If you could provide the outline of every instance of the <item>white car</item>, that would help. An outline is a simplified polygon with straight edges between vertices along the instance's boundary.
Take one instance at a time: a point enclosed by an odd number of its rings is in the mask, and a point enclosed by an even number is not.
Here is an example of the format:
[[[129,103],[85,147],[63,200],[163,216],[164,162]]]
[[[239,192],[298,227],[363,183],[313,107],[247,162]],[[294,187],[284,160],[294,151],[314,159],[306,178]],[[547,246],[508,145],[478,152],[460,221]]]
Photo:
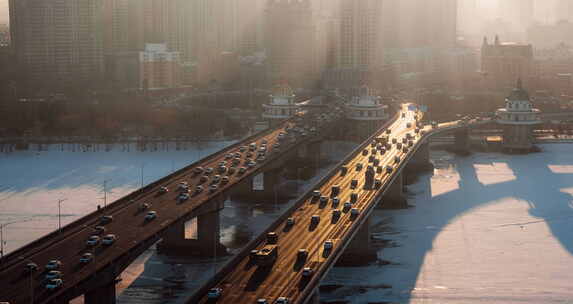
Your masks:
[[[290,217],[289,217],[286,222],[286,225],[289,226],[293,226],[296,222],[294,218]]]
[[[101,237],[93,235],[95,236],[90,236],[86,242],[87,245],[90,246],[96,246],[99,242]]]
[[[48,270],[54,270],[58,269],[61,265],[62,263],[58,260],[50,260],[45,267]]]
[[[157,215],[156,211],[149,211],[145,217],[146,222],[147,221],[150,221],[156,218],[157,216]]]
[[[312,276],[313,272],[314,272],[312,268],[308,267],[304,267],[306,268],[303,268],[302,275],[304,277],[308,277]]]
[[[268,304],[268,301],[267,300],[263,298],[259,298],[256,303],[259,304]]]
[[[93,256],[92,253],[84,253],[80,259],[79,258],[80,263],[86,264],[87,263],[91,262],[93,260]]]
[[[279,297],[275,302],[275,304],[289,304],[289,299],[285,297]]]
[[[60,271],[54,270],[50,270],[45,276],[46,279],[49,280],[56,279],[60,279],[62,277],[62,273]]]
[[[212,193],[217,191],[218,190],[218,186],[216,185],[212,185],[209,187],[209,191]]]
[[[46,289],[50,290],[54,290],[59,288],[63,286],[63,280],[61,279],[55,279],[48,281],[45,286]]]
[[[113,234],[109,234],[105,236],[104,236],[102,240],[102,244],[105,245],[112,245],[116,240],[116,236]]]
[[[327,240],[326,242],[325,240],[324,246],[324,250],[331,250],[333,247],[333,241],[329,240]]]
[[[218,299],[222,294],[222,289],[220,288],[213,288],[209,290],[207,296],[210,299]]]
[[[180,184],[179,182],[178,189],[181,190],[186,190],[190,187],[189,186],[187,182],[181,182]]]

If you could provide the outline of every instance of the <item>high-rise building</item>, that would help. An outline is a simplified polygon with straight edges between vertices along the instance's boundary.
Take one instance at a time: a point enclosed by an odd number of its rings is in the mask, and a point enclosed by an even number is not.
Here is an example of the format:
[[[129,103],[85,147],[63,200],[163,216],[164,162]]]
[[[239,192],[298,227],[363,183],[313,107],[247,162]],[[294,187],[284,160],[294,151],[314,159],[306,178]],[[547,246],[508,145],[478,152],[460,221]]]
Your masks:
[[[104,30],[103,34],[104,52],[106,54],[110,54],[127,51],[129,47],[129,0],[103,0],[103,8]]]
[[[141,88],[171,88],[178,87],[181,83],[180,53],[169,51],[166,44],[146,44],[144,51],[140,52],[139,58],[140,66],[139,70],[140,72],[140,80]]]
[[[499,11],[502,18],[511,23],[516,31],[523,32],[533,23],[534,19],[534,0],[504,0],[499,2]]]
[[[98,82],[87,82],[101,77],[103,70],[103,23],[102,12],[103,6],[101,1],[83,0],[10,0],[11,26],[13,44],[18,68],[24,74],[29,86],[35,88],[42,88],[46,91],[62,90],[71,84],[84,81],[86,84]]]
[[[493,44],[488,43],[487,38],[484,39],[481,51],[481,58],[482,64],[481,71],[484,76],[487,86],[492,89],[505,90],[513,86],[515,79],[522,79],[525,84],[530,83],[531,78],[535,77],[533,62],[533,47],[529,43],[528,45],[512,43],[501,43],[497,35]]]
[[[267,51],[268,59],[269,76],[272,83],[277,83],[280,81],[286,81],[295,87],[307,87],[314,86],[315,82],[318,78],[318,74],[316,70],[315,57],[316,39],[314,18],[309,0],[299,1],[277,0],[267,2],[265,17],[265,47]]]

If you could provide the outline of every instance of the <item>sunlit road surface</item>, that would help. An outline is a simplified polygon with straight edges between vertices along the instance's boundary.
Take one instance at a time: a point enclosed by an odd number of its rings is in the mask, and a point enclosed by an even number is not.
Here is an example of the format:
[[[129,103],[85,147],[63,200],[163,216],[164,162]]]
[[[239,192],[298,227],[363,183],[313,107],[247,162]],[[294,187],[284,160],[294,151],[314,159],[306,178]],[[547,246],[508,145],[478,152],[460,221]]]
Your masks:
[[[227,275],[217,286],[222,289],[222,296],[216,301],[209,299],[205,295],[200,303],[256,303],[257,299],[265,299],[270,303],[274,303],[278,297],[287,297],[291,303],[299,303],[301,294],[308,280],[302,278],[301,274],[304,267],[311,267],[315,273],[322,267],[327,267],[325,262],[328,257],[328,252],[333,252],[340,244],[341,239],[350,229],[355,219],[351,218],[350,211],[343,208],[344,203],[350,201],[351,193],[358,193],[358,200],[352,207],[363,211],[374,202],[374,198],[381,189],[369,190],[363,189],[365,172],[371,152],[371,148],[368,144],[368,155],[363,155],[361,150],[357,155],[352,155],[344,162],[349,172],[345,175],[338,173],[318,187],[322,195],[330,197],[328,203],[322,204],[309,197],[289,216],[296,220],[296,224],[287,230],[286,221],[280,225],[276,232],[278,236],[278,258],[272,267],[263,268],[253,264],[248,256],[243,259],[233,271]],[[389,128],[391,132],[389,139],[396,138],[400,141],[409,133],[414,134],[416,113],[403,106],[404,117],[400,116]],[[403,161],[404,152],[397,149],[395,144],[392,148],[383,155],[377,154],[382,167],[389,165],[395,167],[394,158],[399,155]],[[334,185],[340,185],[340,203],[336,208],[332,207],[331,190]],[[308,258],[303,263],[297,262],[297,251],[304,248],[309,252]],[[381,173],[377,173],[375,179],[382,179],[382,184],[388,183],[392,176],[384,169]],[[333,240],[334,248],[326,252],[322,249],[326,240]],[[310,226],[312,215],[320,215],[320,222],[316,227]],[[334,209],[339,209],[343,212],[337,221],[333,220],[332,213]],[[355,189],[351,189],[350,183],[354,179],[358,180],[358,185]],[[414,144],[420,140],[420,136],[413,136]],[[364,166],[360,171],[355,167],[360,163]],[[266,244],[262,242],[256,248],[260,249]],[[383,131],[378,137],[385,136]],[[410,123],[410,128],[406,127]]]
[[[278,134],[284,131],[287,126],[292,127],[294,123],[290,121],[245,143],[256,142],[259,147],[263,140],[267,140],[269,146],[266,161],[258,163],[244,174],[235,173],[229,176],[229,182],[225,185],[219,184],[219,190],[210,194],[209,187],[213,176],[219,174],[216,170],[220,161],[224,160],[227,153],[239,152],[239,145],[234,145],[219,152],[199,163],[177,174],[164,183],[156,186],[137,196],[131,201],[120,200],[111,205],[103,212],[93,214],[88,218],[73,223],[59,235],[55,235],[46,239],[41,239],[25,247],[24,257],[13,253],[0,263],[0,302],[5,301],[13,304],[30,303],[32,295],[35,303],[47,303],[65,291],[68,286],[73,286],[91,277],[97,270],[102,269],[126,253],[137,247],[142,241],[156,239],[157,235],[182,216],[189,213],[219,193],[231,187],[272,160],[273,154],[274,144],[278,142]],[[93,247],[85,245],[88,238],[94,234],[94,227],[99,224],[99,217],[103,215],[113,215],[113,221],[105,226],[106,230],[104,234],[116,234],[117,240],[109,246],[99,244]],[[44,266],[52,259],[60,260],[62,264],[58,271],[62,271],[64,286],[54,291],[50,291],[45,288],[47,271]],[[212,167],[214,171],[208,181],[204,183],[199,182],[200,175],[195,175],[191,171],[197,166]],[[182,181],[189,182],[191,199],[180,203],[177,199],[179,193],[176,188]],[[25,271],[25,265],[31,262],[36,263],[39,269],[30,276]],[[80,259],[84,253],[92,253],[94,258],[91,262],[84,264],[80,263]],[[157,218],[148,222],[144,219],[149,210],[157,211]],[[161,195],[157,193],[160,186],[166,186],[170,192]],[[194,196],[195,187],[201,183],[205,189],[200,193]],[[147,203],[151,206],[146,210],[140,210],[141,203]],[[281,152],[288,146],[296,143],[281,143]],[[241,166],[246,157],[243,152]],[[297,137],[297,143],[304,138]]]

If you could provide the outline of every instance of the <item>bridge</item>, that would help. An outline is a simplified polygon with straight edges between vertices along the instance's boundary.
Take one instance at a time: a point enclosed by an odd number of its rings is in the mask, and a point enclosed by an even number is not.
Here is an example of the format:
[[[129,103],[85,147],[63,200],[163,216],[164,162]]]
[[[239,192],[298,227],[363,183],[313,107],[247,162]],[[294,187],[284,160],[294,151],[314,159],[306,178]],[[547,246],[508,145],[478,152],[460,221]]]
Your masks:
[[[455,132],[456,142],[462,144],[467,141],[467,127],[490,123],[489,120],[456,121],[433,126],[426,126],[415,133],[421,114],[410,110],[405,105],[400,114],[361,145],[308,192],[285,214],[239,254],[194,296],[187,303],[254,303],[259,299],[265,299],[271,303],[284,296],[291,303],[318,303],[317,289],[322,278],[340,258],[359,259],[368,254],[369,240],[368,221],[373,210],[378,207],[395,207],[405,204],[403,193],[403,170],[408,166],[424,166],[429,160],[428,138],[446,132]],[[276,234],[278,255],[272,266],[257,265],[256,259],[250,253],[252,249],[261,250],[269,241],[266,237],[269,232]],[[367,182],[365,172],[368,165],[373,165],[372,157],[376,159],[374,183]],[[383,154],[376,147],[383,136],[398,140],[385,146]],[[223,294],[215,301],[207,297],[207,290],[219,287]],[[307,252],[306,256],[299,255],[300,248]],[[408,135],[412,139],[402,142]],[[320,199],[314,191],[319,191]]]
[[[219,211],[227,197],[236,193],[251,195],[258,194],[267,195],[269,190],[254,194],[251,185],[255,176],[262,176],[264,183],[270,185],[277,181],[276,167],[283,167],[293,157],[315,157],[320,138],[337,126],[342,116],[340,111],[332,107],[327,115],[314,113],[310,110],[284,122],[275,127],[249,137],[138,190],[117,201],[86,216],[11,253],[0,260],[0,302],[19,303],[65,303],[84,294],[86,304],[115,303],[115,279],[132,261],[153,244],[160,240],[161,250],[178,250],[205,255],[214,254],[223,249],[219,242]],[[47,271],[44,266],[52,259],[62,262],[58,269],[63,276],[64,286],[54,291],[48,291],[45,287]],[[112,245],[87,246],[86,242],[95,232],[95,226],[103,226],[105,230],[101,235],[114,234],[116,238]],[[185,223],[193,219],[197,220],[197,239],[186,239],[184,235]],[[181,198],[182,188],[182,182],[189,186],[188,198]],[[39,270],[29,273],[25,267],[30,263],[36,264]],[[263,143],[267,143],[265,157],[257,158]],[[82,264],[79,259],[87,253],[91,254],[91,260]],[[156,211],[156,219],[146,220],[146,214],[150,211]],[[215,175],[227,176],[217,182]],[[210,175],[205,173],[208,167],[214,169]],[[250,143],[256,143],[256,149],[249,148]],[[108,216],[108,223],[102,222],[104,216]],[[202,191],[196,190],[198,186],[203,187]],[[236,167],[230,164],[236,161]]]

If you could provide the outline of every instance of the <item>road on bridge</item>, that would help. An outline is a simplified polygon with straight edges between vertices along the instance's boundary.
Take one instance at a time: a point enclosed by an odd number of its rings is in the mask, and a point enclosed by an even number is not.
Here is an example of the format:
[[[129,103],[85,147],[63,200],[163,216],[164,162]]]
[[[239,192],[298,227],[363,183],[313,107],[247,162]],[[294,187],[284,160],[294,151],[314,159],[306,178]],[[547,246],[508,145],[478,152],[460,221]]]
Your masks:
[[[309,280],[302,277],[303,268],[310,267],[315,273],[322,267],[329,267],[325,263],[336,248],[342,245],[341,240],[349,231],[356,219],[348,208],[344,208],[344,203],[351,201],[351,194],[358,194],[358,200],[351,206],[362,212],[373,203],[379,189],[364,188],[365,178],[365,171],[368,165],[372,147],[368,144],[367,153],[358,153],[349,157],[344,166],[348,169],[346,174],[338,173],[316,188],[324,196],[328,197],[328,203],[323,203],[310,197],[305,197],[298,207],[289,217],[295,220],[295,224],[289,227],[285,220],[275,232],[278,236],[278,257],[272,267],[257,266],[248,255],[215,286],[222,289],[222,294],[218,300],[209,299],[206,295],[201,295],[200,303],[257,303],[257,299],[265,299],[269,303],[274,303],[280,297],[287,297],[290,303],[300,303],[303,290]],[[410,132],[414,144],[421,139],[415,134],[417,109],[404,105],[398,119],[389,126],[390,131],[389,140],[396,139],[400,142]],[[375,178],[381,180],[382,185],[389,183],[393,175],[386,172],[386,166],[397,167],[395,157],[400,157],[402,162],[406,153],[393,144],[392,147],[382,155],[378,152],[376,156],[380,161],[381,172],[375,174]],[[302,261],[297,256],[299,249],[307,249],[308,257]],[[311,218],[314,214],[320,216],[320,222],[316,225],[311,225]],[[333,248],[325,252],[324,244],[327,240],[333,242]],[[332,187],[336,185],[340,186],[340,192],[336,195],[332,195]],[[332,214],[334,209],[342,211],[337,220]],[[260,251],[267,243],[263,241],[255,247]],[[338,197],[340,203],[335,207],[332,200],[334,196]],[[376,137],[388,136],[383,129]],[[353,180],[359,183],[355,186],[350,186]]]

